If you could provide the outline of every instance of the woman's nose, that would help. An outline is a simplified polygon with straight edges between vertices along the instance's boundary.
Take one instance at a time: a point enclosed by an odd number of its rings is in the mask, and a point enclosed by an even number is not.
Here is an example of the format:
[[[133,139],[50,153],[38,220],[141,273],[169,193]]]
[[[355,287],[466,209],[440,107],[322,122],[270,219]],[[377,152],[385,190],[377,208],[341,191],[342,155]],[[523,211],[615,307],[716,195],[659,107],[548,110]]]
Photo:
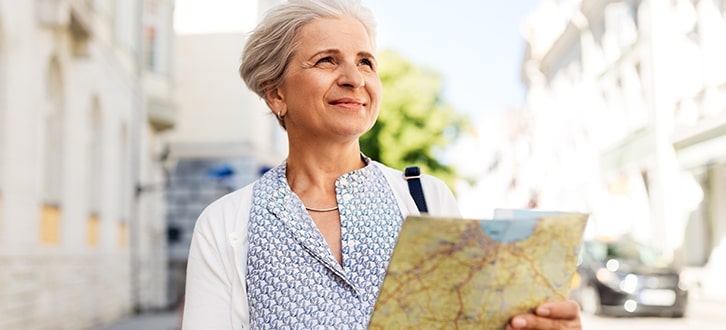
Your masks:
[[[347,86],[355,88],[360,88],[365,86],[365,79],[363,75],[359,70],[358,66],[352,63],[341,66],[340,70],[341,70],[340,76],[338,79],[338,84],[342,86]]]

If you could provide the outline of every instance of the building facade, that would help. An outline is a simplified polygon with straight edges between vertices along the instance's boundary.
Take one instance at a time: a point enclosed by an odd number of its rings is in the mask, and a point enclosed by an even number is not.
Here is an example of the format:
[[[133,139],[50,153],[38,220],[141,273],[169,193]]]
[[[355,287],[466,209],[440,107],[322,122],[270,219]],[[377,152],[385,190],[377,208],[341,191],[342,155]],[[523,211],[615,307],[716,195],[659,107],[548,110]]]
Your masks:
[[[175,113],[170,71],[172,39],[171,20],[174,0],[42,0],[24,1],[0,0],[0,329],[87,329],[98,328],[136,310],[166,307],[165,209],[163,193],[149,187],[163,180],[163,131],[173,126]]]
[[[533,141],[549,141],[536,147],[548,154],[564,155],[562,162],[586,166],[591,163],[596,173],[576,172],[559,176],[558,181],[586,188],[588,198],[571,206],[592,211],[591,224],[596,235],[615,236],[628,235],[656,247],[685,266],[709,267],[725,273],[726,261],[710,258],[718,248],[726,251],[726,210],[723,205],[726,195],[726,95],[726,4],[724,0],[625,0],[574,0],[558,1],[544,0],[523,28],[528,44],[522,68],[523,79],[528,88],[526,109],[536,120]],[[557,184],[547,183],[549,198],[563,193]],[[724,286],[719,284],[716,293],[726,297]],[[552,139],[564,133],[564,139]]]

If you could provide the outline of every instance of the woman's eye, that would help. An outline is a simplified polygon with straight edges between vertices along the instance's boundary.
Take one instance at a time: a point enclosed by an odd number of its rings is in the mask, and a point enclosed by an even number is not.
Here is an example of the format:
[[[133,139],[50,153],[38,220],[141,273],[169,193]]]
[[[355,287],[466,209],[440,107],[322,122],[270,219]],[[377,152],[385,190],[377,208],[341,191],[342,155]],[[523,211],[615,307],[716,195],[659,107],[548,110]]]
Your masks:
[[[373,62],[369,59],[362,59],[360,62],[361,65],[366,65],[372,68],[373,68]]]
[[[334,63],[334,61],[332,57],[324,57],[320,59],[316,62],[316,65],[326,64],[330,64]]]

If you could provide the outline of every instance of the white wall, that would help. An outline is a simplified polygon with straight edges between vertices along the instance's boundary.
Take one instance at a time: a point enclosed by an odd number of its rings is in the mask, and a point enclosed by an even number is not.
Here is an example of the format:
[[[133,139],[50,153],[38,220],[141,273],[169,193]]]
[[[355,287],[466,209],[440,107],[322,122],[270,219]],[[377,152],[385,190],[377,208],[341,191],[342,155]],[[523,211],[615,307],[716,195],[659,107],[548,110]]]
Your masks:
[[[157,232],[153,239],[163,241],[164,216],[158,214],[161,205],[136,213],[131,211],[134,181],[128,172],[134,159],[130,154],[133,120],[139,120],[141,94],[133,50],[111,37],[112,17],[92,14],[92,23],[99,33],[89,41],[87,54],[80,57],[74,54],[69,30],[62,26],[50,27],[41,25],[36,17],[36,1],[0,0],[0,38],[5,80],[2,110],[4,122],[1,131],[5,139],[2,176],[4,180],[0,205],[0,299],[0,329],[75,329],[98,328],[131,312],[130,248],[127,235],[123,240],[124,226],[135,217],[150,220],[140,229]],[[62,167],[59,241],[43,244],[40,238],[43,183],[46,179],[43,174],[45,131],[43,119],[48,108],[46,92],[48,65],[54,57],[60,67],[64,104],[62,161],[54,166]],[[89,243],[90,191],[90,150],[91,140],[90,119],[95,101],[99,110],[101,151],[97,243]],[[159,305],[165,294],[156,292],[165,288],[163,247],[156,251],[153,246],[141,252],[157,265],[161,260],[161,271],[150,272],[148,288],[151,304]],[[119,5],[134,12],[141,1],[117,1]],[[125,30],[119,34],[134,33],[134,24],[120,24]],[[152,148],[153,141],[140,144],[143,153]],[[145,178],[156,181],[162,176],[153,172]],[[145,162],[153,167],[157,163],[152,159]],[[156,138],[157,132],[143,132]]]
[[[179,103],[179,115],[177,125],[169,139],[177,143],[220,144],[230,144],[241,143],[251,145],[257,156],[263,157],[280,158],[280,142],[276,146],[274,141],[283,141],[283,132],[265,104],[257,95],[248,90],[238,72],[245,36],[241,33],[178,35],[176,45],[177,90]]]

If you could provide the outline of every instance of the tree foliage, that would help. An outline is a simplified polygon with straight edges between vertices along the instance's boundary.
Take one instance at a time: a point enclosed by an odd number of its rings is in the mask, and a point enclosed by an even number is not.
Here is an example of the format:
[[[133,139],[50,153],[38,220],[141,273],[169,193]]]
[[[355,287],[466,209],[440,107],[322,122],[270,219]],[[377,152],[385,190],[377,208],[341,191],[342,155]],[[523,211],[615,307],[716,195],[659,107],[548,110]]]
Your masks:
[[[443,82],[440,74],[436,71],[417,66],[393,51],[385,50],[378,54],[378,72],[383,85],[382,103],[378,119],[371,131],[361,137],[361,148],[365,154],[391,167],[402,169],[407,166],[416,165],[420,166],[423,173],[431,174],[440,178],[453,188],[453,183],[456,178],[455,168],[440,161],[441,156],[446,147],[452,144],[461,133],[471,127],[468,117],[459,113],[442,99]]]

